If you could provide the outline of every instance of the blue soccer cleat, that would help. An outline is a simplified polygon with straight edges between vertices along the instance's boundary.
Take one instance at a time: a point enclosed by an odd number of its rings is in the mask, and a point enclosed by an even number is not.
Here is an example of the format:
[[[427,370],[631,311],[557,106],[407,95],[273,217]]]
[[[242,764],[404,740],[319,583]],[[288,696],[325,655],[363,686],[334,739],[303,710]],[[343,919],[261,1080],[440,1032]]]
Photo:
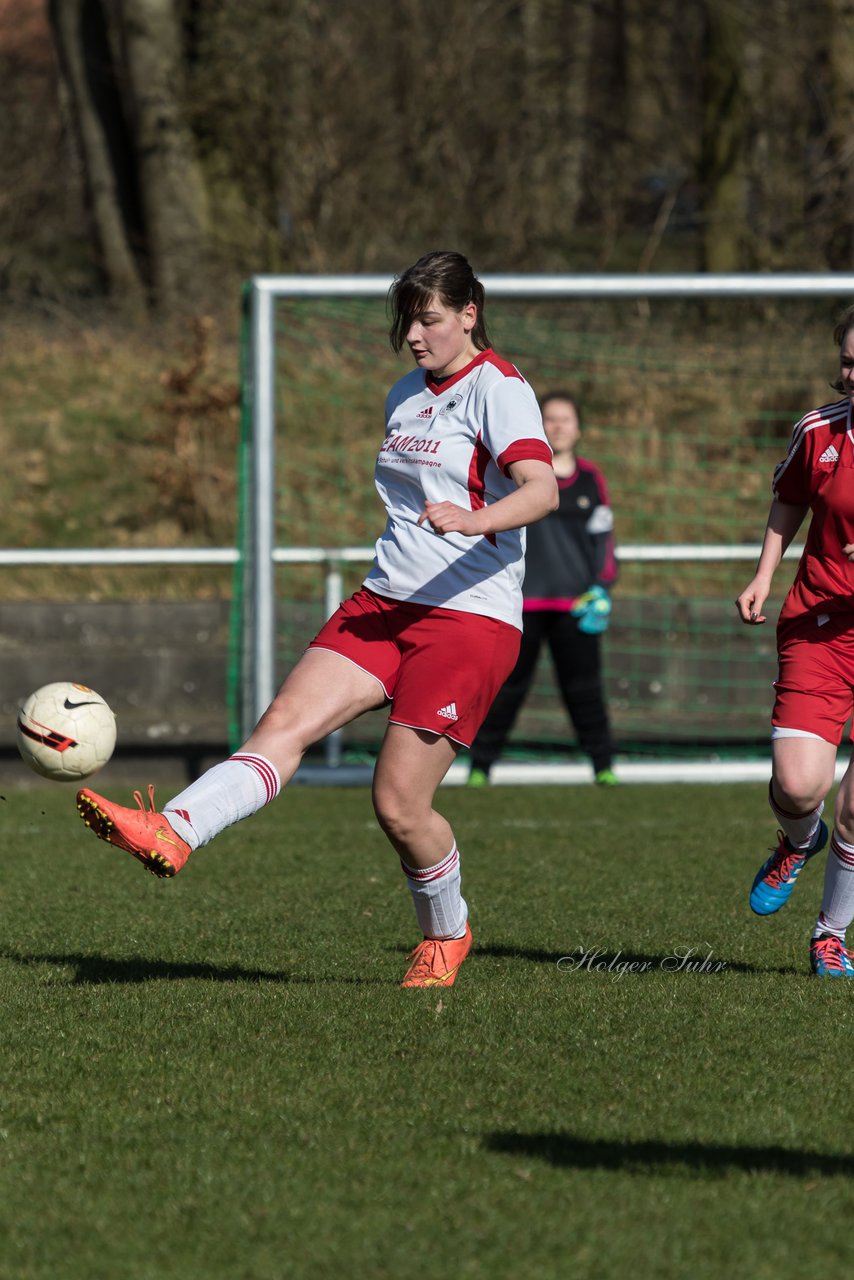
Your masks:
[[[828,837],[828,829],[821,820],[813,846],[806,850],[794,849],[784,834],[780,831],[778,846],[756,874],[749,897],[750,908],[756,915],[767,915],[775,913],[788,901],[800,873],[808,860],[825,847]]]
[[[854,978],[854,964],[841,939],[831,934],[821,934],[810,942],[810,959],[812,974],[821,977],[831,977]]]

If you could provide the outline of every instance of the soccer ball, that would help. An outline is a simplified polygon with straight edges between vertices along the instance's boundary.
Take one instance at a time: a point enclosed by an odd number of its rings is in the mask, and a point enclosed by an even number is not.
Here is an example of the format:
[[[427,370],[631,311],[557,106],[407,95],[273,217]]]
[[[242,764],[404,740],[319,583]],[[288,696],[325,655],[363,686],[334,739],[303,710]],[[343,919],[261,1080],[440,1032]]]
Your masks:
[[[114,714],[103,698],[85,685],[69,682],[55,682],[43,686],[30,695],[19,708],[17,723],[17,747],[24,761],[36,772],[49,779],[60,781],[75,781],[89,776],[105,765],[112,755],[116,741],[116,723]]]

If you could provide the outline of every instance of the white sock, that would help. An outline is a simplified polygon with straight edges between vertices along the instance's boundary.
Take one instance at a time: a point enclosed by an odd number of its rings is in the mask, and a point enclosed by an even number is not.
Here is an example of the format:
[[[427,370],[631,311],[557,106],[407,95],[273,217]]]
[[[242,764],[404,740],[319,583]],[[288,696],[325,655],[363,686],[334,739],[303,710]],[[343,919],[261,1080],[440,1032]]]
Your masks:
[[[281,789],[280,775],[270,761],[257,754],[242,752],[211,768],[187,788],[168,802],[162,811],[176,832],[195,850],[206,844],[227,827],[253,814],[276,797]]]
[[[832,835],[825,869],[824,888],[821,909],[813,934],[814,939],[822,933],[830,933],[844,941],[846,929],[854,917],[854,846],[842,841],[835,830]]]
[[[419,925],[425,938],[438,939],[460,938],[464,936],[468,912],[467,905],[460,892],[461,878],[458,849],[455,844],[447,857],[433,867],[425,869],[412,868],[401,860],[401,866],[406,876],[413,900]]]
[[[771,809],[789,842],[794,848],[802,850],[808,848],[814,843],[824,806],[823,800],[816,809],[806,814],[797,814],[781,809],[774,799],[771,783],[769,785],[768,799]]]

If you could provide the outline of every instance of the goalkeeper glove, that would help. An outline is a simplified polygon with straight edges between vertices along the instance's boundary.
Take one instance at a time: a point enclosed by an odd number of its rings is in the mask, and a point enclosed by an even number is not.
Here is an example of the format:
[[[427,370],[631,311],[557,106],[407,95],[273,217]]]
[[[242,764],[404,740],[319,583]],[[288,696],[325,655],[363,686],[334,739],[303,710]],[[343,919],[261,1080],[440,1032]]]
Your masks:
[[[578,597],[571,611],[572,616],[578,619],[579,630],[586,634],[597,635],[604,632],[609,624],[612,606],[609,594],[604,587],[596,585]]]

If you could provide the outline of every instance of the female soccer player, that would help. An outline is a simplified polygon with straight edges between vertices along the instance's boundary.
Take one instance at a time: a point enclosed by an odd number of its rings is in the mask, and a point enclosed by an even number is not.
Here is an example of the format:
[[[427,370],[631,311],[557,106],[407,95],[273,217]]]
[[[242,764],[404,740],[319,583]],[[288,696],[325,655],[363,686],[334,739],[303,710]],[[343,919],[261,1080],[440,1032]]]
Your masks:
[[[827,845],[827,829],[821,817],[826,797],[833,783],[837,750],[854,705],[854,423],[854,306],[846,312],[833,333],[839,349],[840,373],[834,387],[844,398],[809,412],[795,426],[787,456],[774,470],[772,502],[756,574],[735,602],[742,621],[753,626],[767,621],[762,610],[770,591],[773,573],[809,509],[811,520],[803,554],[777,625],[778,674],[772,720],[772,774],[769,801],[781,829],[778,846],[756,874],[750,893],[750,906],[756,914],[769,915],[785,905],[806,862]],[[821,907],[810,944],[811,970],[819,976],[854,977],[854,964],[845,946],[846,929],[854,916],[854,776],[849,765],[838,790]]]
[[[617,577],[612,514],[604,477],[594,464],[575,454],[581,431],[580,413],[573,396],[565,391],[551,391],[540,399],[545,434],[553,451],[553,464],[559,487],[559,509],[528,530],[523,598],[523,631],[520,653],[515,668],[494,701],[472,747],[469,786],[486,785],[492,765],[499,758],[533,680],[541,648],[548,642],[563,703],[577,734],[580,747],[590,758],[597,785],[615,785],[618,780],[612,769],[612,741],[601,676],[601,635],[607,628],[611,610],[609,591]]]
[[[459,853],[449,824],[433,807],[434,794],[462,746],[469,747],[490,703],[514,664],[520,642],[524,528],[557,506],[557,487],[536,397],[517,369],[492,351],[484,320],[484,289],[459,253],[435,252],[422,257],[395,280],[390,293],[392,347],[397,353],[407,344],[417,367],[394,384],[386,400],[384,436],[374,478],[388,515],[372,567],[359,591],[345,601],[312,641],[243,747],[156,812],[149,786],[149,812],[136,792],[137,809],[123,808],[84,788],[78,795],[79,814],[100,838],[131,853],[158,877],[177,875],[193,851],[273,799],[295,772],[307,747],[369,710],[389,703],[389,721],[373,775],[373,804],[380,825],[401,859],[424,940],[413,950],[403,986],[451,986],[472,944],[466,904],[460,893]]]

